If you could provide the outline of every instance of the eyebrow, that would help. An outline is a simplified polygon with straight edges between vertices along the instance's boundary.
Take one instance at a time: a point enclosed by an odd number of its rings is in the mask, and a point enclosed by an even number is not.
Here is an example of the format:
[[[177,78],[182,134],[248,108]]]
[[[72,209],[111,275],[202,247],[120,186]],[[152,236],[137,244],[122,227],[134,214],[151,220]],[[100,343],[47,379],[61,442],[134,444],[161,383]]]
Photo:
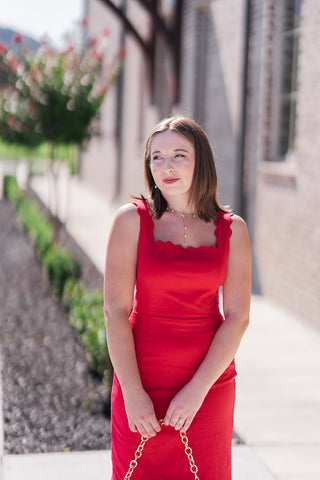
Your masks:
[[[178,148],[173,151],[175,152],[182,151],[188,153],[189,153],[189,151],[183,148]],[[152,151],[151,154],[160,153],[162,152],[159,150],[154,150],[156,151]]]

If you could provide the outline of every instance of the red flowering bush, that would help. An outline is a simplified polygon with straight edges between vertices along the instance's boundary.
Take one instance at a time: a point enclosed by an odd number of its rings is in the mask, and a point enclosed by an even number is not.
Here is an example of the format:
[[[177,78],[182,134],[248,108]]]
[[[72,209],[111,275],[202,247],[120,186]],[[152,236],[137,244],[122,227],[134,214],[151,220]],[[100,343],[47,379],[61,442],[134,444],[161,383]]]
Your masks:
[[[0,136],[7,142],[19,143],[28,146],[34,146],[43,142],[48,142],[51,146],[51,159],[50,166],[52,177],[56,179],[55,159],[54,154],[56,145],[67,144],[75,144],[79,145],[94,134],[93,124],[92,120],[98,117],[102,102],[110,86],[119,74],[125,56],[123,48],[112,59],[106,58],[107,36],[104,32],[102,38],[90,40],[86,48],[78,50],[71,45],[68,49],[62,52],[57,52],[44,43],[34,55],[21,47],[19,56],[0,44],[0,69],[5,73],[8,84],[0,88]],[[59,225],[58,212],[54,216],[54,224]],[[15,40],[20,44],[24,40],[20,37]],[[58,237],[59,226],[54,235]]]
[[[34,147],[40,144],[43,140],[42,136],[37,131],[37,122],[35,114],[35,105],[30,98],[21,98],[16,89],[11,86],[9,86],[0,90],[0,135],[6,142],[21,144],[30,147]]]
[[[46,45],[42,45],[35,55],[23,50],[20,57],[0,46],[0,62],[2,69],[5,69],[8,76],[9,86],[1,90],[0,136],[8,140],[16,136],[9,130],[13,128],[20,131],[30,132],[34,131],[36,136],[45,141],[49,141],[52,145],[72,143],[79,144],[92,135],[91,122],[98,114],[102,102],[110,86],[118,75],[123,59],[122,49],[108,64],[108,69],[104,69],[104,62],[105,52],[101,43],[91,41],[86,49],[78,51],[71,45],[66,51],[57,53]]]

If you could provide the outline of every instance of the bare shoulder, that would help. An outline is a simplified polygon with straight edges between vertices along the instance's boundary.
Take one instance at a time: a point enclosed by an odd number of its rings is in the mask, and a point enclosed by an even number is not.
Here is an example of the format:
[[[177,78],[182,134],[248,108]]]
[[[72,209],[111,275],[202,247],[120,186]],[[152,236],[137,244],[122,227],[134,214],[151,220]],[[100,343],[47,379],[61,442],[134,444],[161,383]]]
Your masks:
[[[131,203],[127,203],[127,204],[122,205],[118,210],[114,219],[120,222],[124,222],[138,223],[139,221],[139,215],[137,210],[137,206]]]
[[[231,244],[248,243],[249,243],[249,238],[248,231],[246,223],[243,218],[238,215],[234,214],[232,217],[232,222],[231,227],[232,233],[231,240]]]
[[[140,227],[140,217],[138,213],[136,205],[129,203],[120,207],[117,212],[114,218],[112,230],[114,235],[118,237],[126,236],[132,240],[134,238],[138,238]]]
[[[232,214],[232,221],[231,228],[233,232],[245,230],[246,232],[247,228],[246,223],[243,218],[238,215],[234,214]]]

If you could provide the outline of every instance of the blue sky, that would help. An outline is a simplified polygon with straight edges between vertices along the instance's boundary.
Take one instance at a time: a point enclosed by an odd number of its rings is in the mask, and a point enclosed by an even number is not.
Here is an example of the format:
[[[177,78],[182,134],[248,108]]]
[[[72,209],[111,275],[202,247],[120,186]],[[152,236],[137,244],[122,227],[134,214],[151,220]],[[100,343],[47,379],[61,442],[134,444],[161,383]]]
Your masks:
[[[38,40],[48,37],[57,46],[62,46],[64,34],[69,31],[73,31],[75,27],[84,17],[85,5],[85,0],[0,0],[0,27],[9,28],[20,31],[33,37]]]

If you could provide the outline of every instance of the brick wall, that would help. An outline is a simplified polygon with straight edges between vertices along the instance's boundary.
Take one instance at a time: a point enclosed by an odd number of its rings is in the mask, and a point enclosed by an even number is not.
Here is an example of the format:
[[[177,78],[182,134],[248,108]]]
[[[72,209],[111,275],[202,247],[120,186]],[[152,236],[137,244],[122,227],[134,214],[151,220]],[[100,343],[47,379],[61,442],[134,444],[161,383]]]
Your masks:
[[[179,105],[175,106],[173,113],[187,114],[196,119],[206,130],[215,152],[219,181],[219,198],[222,203],[230,204],[236,212],[238,208],[237,161],[237,154],[239,130],[239,110],[241,99],[243,28],[243,10],[244,0],[219,0],[212,2],[205,0],[187,0],[184,5],[183,24],[183,36],[181,52],[182,69],[180,90],[181,98]],[[127,34],[126,41],[128,52],[124,71],[122,140],[121,144],[123,161],[121,191],[116,200],[120,203],[128,200],[130,193],[136,193],[143,190],[142,155],[144,140],[147,133],[161,117],[168,114],[168,93],[165,89],[157,94],[162,104],[151,106],[146,67],[140,48],[131,36]],[[90,182],[112,198],[115,188],[117,156],[119,152],[115,135],[116,99],[116,90],[114,86],[108,94],[103,106],[101,123],[102,136],[91,141],[86,152],[82,156],[82,174]],[[118,48],[121,29],[121,24],[115,15],[97,0],[88,0],[89,34],[96,34],[106,26],[111,29],[111,37],[116,39],[116,44]],[[148,17],[137,2],[128,2],[128,16],[138,27],[138,32],[148,35]],[[158,50],[157,68],[164,68],[164,62]]]
[[[270,44],[271,30],[278,21],[279,0],[252,0],[245,163],[246,217],[253,246],[254,272],[254,287],[298,315],[305,321],[320,326],[319,312],[320,308],[320,226],[318,208],[320,197],[319,129],[320,125],[320,64],[318,50],[320,43],[320,3],[309,0],[302,1],[299,52],[297,105],[295,147],[282,162],[270,162],[276,143],[269,142],[277,132],[275,126],[275,114],[278,101],[273,92],[278,81],[279,50],[275,43]],[[219,198],[224,203],[229,203],[237,213],[238,165],[243,55],[245,0],[186,0],[184,4],[181,83],[181,101],[173,111],[193,116],[205,128],[216,154],[220,191]],[[124,73],[123,108],[123,175],[119,202],[128,201],[130,193],[137,193],[143,190],[142,169],[142,153],[145,135],[159,119],[163,109],[151,104],[146,69],[141,52],[134,40],[127,36],[128,53]],[[105,103],[103,113],[103,137],[92,141],[85,156],[83,170],[86,176],[112,194],[117,160],[117,144],[114,131],[116,102],[115,93],[110,92]],[[89,0],[89,27],[97,31],[104,22],[111,22],[119,36],[120,22],[97,0]],[[148,32],[148,18],[136,2],[128,2],[129,14],[140,26],[138,31]]]
[[[319,135],[320,119],[320,110],[314,106],[320,105],[320,65],[316,47],[320,45],[320,31],[318,27],[320,18],[320,3],[306,0],[302,2],[298,66],[298,84],[295,147],[283,162],[268,162],[264,161],[266,126],[269,113],[268,104],[267,85],[270,66],[267,46],[269,9],[271,2],[254,1],[253,22],[253,47],[251,51],[250,71],[251,93],[249,100],[247,143],[247,187],[249,224],[253,242],[256,271],[255,284],[265,294],[289,309],[310,324],[320,326],[320,275],[320,228],[318,208],[320,197],[320,163],[319,159],[320,139]]]
[[[202,125],[206,131],[214,149],[217,165],[219,184],[219,198],[221,202],[232,206],[235,212],[238,208],[237,163],[237,154],[240,124],[239,120],[241,99],[244,27],[244,1],[240,0],[193,1],[189,0],[185,2],[183,30],[181,97],[180,111],[192,117]]]
[[[129,195],[136,195],[144,191],[143,166],[143,145],[146,134],[158,119],[150,102],[150,86],[148,80],[148,74],[141,49],[132,35],[126,35],[125,41],[126,55],[123,71],[123,87],[121,92],[122,102],[120,127],[121,131],[121,137],[117,139],[117,109],[119,112],[119,95],[117,84],[113,85],[107,94],[101,110],[101,136],[92,139],[81,156],[81,175],[90,184],[105,194],[107,200],[120,205],[131,200]],[[111,51],[116,52],[121,44],[122,27],[121,22],[115,14],[98,0],[88,0],[87,4],[88,32],[89,36],[99,35],[106,26],[110,31],[110,45]],[[127,14],[142,37],[146,36],[150,27],[148,16],[138,3],[128,1]],[[121,169],[120,191],[117,191],[117,168]],[[119,167],[119,155],[123,164]]]

